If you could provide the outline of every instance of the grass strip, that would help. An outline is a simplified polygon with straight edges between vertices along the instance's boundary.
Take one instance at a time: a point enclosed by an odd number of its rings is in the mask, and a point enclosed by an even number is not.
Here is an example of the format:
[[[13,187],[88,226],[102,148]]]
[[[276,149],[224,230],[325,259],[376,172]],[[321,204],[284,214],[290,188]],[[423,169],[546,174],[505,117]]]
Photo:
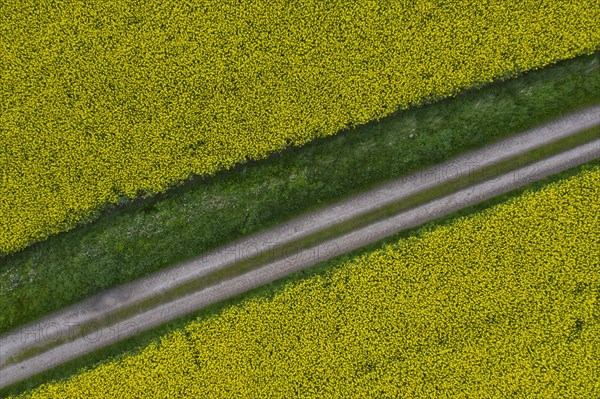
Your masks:
[[[526,192],[536,192],[549,184],[568,179],[586,170],[591,170],[600,166],[600,160],[596,160],[512,191],[431,222],[417,228],[407,230],[378,242],[329,260],[313,267],[291,275],[272,283],[217,304],[205,308],[176,321],[168,323],[156,329],[145,332],[72,361],[9,387],[0,390],[0,397],[15,395],[34,388],[43,383],[60,380],[81,372],[85,369],[90,369],[122,357],[138,353],[152,342],[158,343],[162,337],[174,331],[182,329],[192,321],[214,317],[227,308],[233,306],[241,306],[244,301],[260,298],[271,298],[277,294],[283,292],[288,285],[303,279],[318,275],[324,278],[337,270],[343,262],[382,248],[389,244],[397,242],[400,238],[417,237],[442,225],[448,225],[454,223],[458,218],[480,212],[491,207],[522,195]]]
[[[382,183],[523,130],[597,102],[600,89],[599,52],[525,74],[516,79],[469,91],[455,98],[395,114],[385,119],[349,130],[332,137],[317,140],[301,148],[290,148],[261,161],[249,162],[210,178],[197,178],[163,195],[114,208],[92,223],[0,259],[0,332],[4,332],[108,288],[130,281],[214,249],[221,245]]]

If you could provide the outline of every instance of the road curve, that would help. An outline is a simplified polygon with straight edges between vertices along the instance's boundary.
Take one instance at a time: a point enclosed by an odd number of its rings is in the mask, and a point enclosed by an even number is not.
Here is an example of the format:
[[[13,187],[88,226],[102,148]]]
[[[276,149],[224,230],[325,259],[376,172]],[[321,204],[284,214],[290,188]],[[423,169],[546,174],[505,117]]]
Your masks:
[[[192,260],[117,288],[112,289],[0,337],[0,389],[75,358],[225,299],[232,297],[333,257],[374,242],[405,229],[411,228],[590,160],[600,157],[600,138],[524,166],[516,163],[501,173],[493,173],[481,181],[469,180],[474,173],[493,170],[494,166],[557,142],[600,124],[600,106],[596,106],[474,151],[346,200],[241,240]],[[458,182],[451,193],[356,227],[350,230],[327,236],[313,245],[304,245],[306,238],[330,230],[387,206],[396,204],[454,181]],[[212,283],[208,286],[194,285],[213,273],[249,262],[255,264],[250,270]]]

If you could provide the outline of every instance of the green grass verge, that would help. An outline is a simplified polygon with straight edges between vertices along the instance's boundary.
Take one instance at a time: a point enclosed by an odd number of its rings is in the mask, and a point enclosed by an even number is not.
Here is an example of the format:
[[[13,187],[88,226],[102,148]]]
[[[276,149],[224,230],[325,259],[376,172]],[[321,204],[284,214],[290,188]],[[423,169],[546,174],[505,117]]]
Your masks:
[[[600,83],[600,52],[526,74],[518,78],[467,92],[455,98],[397,113],[392,116],[325,139],[320,139],[300,148],[291,148],[262,161],[250,162],[210,178],[197,178],[163,195],[114,208],[92,223],[0,259],[0,332],[4,332],[110,287],[130,281],[215,248],[222,244],[268,227],[298,215],[421,168],[447,159],[463,151],[478,147],[599,101]]]
[[[0,397],[17,394],[33,388],[43,383],[68,377],[81,371],[85,368],[92,368],[120,357],[135,353],[154,341],[160,340],[160,337],[183,327],[190,322],[199,318],[206,318],[216,316],[225,308],[241,304],[243,301],[258,297],[269,298],[282,291],[287,284],[315,275],[325,276],[335,271],[342,262],[381,248],[386,245],[410,236],[418,236],[443,224],[450,224],[460,217],[471,215],[520,195],[527,191],[534,191],[539,190],[548,184],[569,178],[585,170],[600,166],[600,160],[596,160],[563,172],[504,194],[468,208],[459,211],[423,225],[417,228],[407,230],[378,242],[321,263],[309,269],[295,273],[277,281],[217,304],[205,308],[178,320],[166,324],[156,329],[145,332],[84,356],[12,386],[0,390]]]

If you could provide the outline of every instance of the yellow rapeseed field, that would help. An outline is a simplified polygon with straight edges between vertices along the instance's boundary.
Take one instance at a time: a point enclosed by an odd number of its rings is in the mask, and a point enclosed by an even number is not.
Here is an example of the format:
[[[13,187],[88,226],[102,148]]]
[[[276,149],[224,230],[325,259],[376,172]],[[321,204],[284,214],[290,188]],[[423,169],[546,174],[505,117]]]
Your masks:
[[[289,145],[297,145],[432,99],[449,96],[461,89],[597,50],[600,44],[600,10],[596,1],[532,0],[383,1],[257,0],[243,2],[223,0],[159,1],[153,0],[137,2],[68,0],[64,2],[7,0],[0,10],[0,253],[16,251],[51,234],[69,229],[106,204],[118,202],[120,198],[154,194],[195,174],[210,174],[248,159],[258,159]]]
[[[195,321],[137,352],[76,375],[68,380],[39,387],[19,398],[370,398],[460,397],[469,398],[593,398],[600,392],[598,373],[600,366],[600,236],[600,166],[576,176],[522,196],[471,217],[464,218],[340,264],[330,273],[289,284],[270,299],[256,298],[232,307],[211,318]]]

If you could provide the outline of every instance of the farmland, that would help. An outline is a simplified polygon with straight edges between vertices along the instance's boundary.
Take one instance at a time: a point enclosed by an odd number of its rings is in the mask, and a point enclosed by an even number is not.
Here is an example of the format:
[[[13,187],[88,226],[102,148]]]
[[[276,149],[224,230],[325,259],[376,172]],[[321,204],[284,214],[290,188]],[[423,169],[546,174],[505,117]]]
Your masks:
[[[24,394],[20,398],[99,397],[277,397],[374,397],[454,396],[497,397],[508,394],[527,397],[591,397],[597,387],[593,372],[600,366],[593,355],[600,346],[599,275],[590,271],[600,267],[598,241],[599,222],[600,167],[595,166],[564,180],[545,186],[473,215],[456,219],[450,224],[430,228],[351,259],[332,261],[327,272],[291,282],[268,297],[254,297],[206,318],[195,320],[145,347],[70,378]]]
[[[175,1],[6,0],[0,9],[0,398],[365,398],[494,397],[600,398],[600,158],[600,8],[597,1],[537,0],[330,0]]]
[[[594,1],[568,2],[551,0],[510,2],[501,0],[444,2],[435,7],[430,1],[377,3],[365,0],[357,2],[317,2],[253,1],[242,7],[223,1],[178,3],[150,1],[134,7],[117,1],[82,3],[72,0],[59,7],[49,1],[32,2],[11,1],[0,10],[0,102],[4,108],[0,118],[0,182],[0,252],[12,253],[49,236],[94,219],[105,206],[155,194],[194,175],[212,174],[247,160],[265,158],[268,154],[383,117],[401,109],[452,96],[468,87],[476,87],[599,49],[600,33],[596,28],[600,11]]]

